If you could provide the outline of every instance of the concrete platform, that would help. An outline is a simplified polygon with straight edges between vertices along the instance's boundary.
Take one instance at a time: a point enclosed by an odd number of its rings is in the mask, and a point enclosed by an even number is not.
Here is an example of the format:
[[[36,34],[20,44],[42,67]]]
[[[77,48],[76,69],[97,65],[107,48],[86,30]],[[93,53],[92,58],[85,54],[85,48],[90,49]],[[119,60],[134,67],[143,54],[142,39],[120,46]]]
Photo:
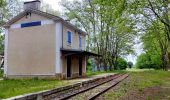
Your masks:
[[[103,73],[105,74],[95,75],[94,75],[90,77],[83,78],[79,78],[68,80],[70,83],[80,83],[81,82],[90,80],[98,78],[105,77],[116,74],[114,73]]]

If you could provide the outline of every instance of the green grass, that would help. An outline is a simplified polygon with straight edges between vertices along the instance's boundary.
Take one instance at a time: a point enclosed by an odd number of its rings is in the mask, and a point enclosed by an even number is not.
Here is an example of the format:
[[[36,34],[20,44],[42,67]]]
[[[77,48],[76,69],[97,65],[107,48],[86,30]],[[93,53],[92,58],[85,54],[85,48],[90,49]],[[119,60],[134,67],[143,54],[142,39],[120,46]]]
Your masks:
[[[0,80],[0,99],[8,98],[11,97],[19,95],[24,94],[46,90],[54,88],[61,86],[62,86],[74,83],[74,81],[60,80],[45,80],[39,79],[33,78],[35,79],[26,79],[18,80],[20,79],[16,80]],[[94,75],[96,75],[108,73],[123,73],[127,71],[114,71],[110,72],[109,70],[108,72],[102,71],[104,72],[91,72],[87,73],[87,76],[90,77]],[[0,77],[4,76],[3,75],[2,70],[0,73]]]
[[[170,77],[170,72],[166,71],[152,70],[146,70],[148,71],[144,70],[146,71],[133,71],[129,72],[131,73],[129,77],[125,81],[120,84],[118,89],[111,91],[105,94],[104,93],[104,98],[108,100],[111,100],[116,99],[123,96],[129,91],[136,90],[140,92],[142,92],[145,88],[159,86],[165,86],[166,84],[170,84],[170,81],[168,80]]]
[[[121,83],[120,85],[121,88],[115,91],[110,92],[104,95],[107,99],[107,100],[120,97],[124,95],[127,91],[131,90],[136,89],[139,91],[141,91],[145,88],[147,87],[158,86],[164,85],[168,81],[165,79],[170,78],[170,72],[159,71],[151,70],[137,70],[131,69],[133,70],[123,71],[112,71],[104,72],[106,71],[100,72],[88,72],[87,75],[89,77],[95,75],[103,74],[108,73],[130,73],[130,75],[126,81]],[[64,86],[70,84],[75,83],[75,81],[59,80],[46,80],[38,79],[34,78],[34,79],[13,80],[1,80],[0,83],[0,99],[8,98],[10,97],[28,93],[37,92],[39,91],[46,90],[58,87],[60,86]],[[2,76],[2,72],[0,75]]]
[[[24,79],[26,80],[22,79],[24,80],[1,80],[0,83],[0,99],[8,98],[14,96],[21,95],[19,94],[24,94],[28,93],[35,92],[43,90],[51,89],[56,87],[58,86],[62,86],[70,84],[68,81],[64,80],[63,81],[59,80],[49,80],[33,79]]]

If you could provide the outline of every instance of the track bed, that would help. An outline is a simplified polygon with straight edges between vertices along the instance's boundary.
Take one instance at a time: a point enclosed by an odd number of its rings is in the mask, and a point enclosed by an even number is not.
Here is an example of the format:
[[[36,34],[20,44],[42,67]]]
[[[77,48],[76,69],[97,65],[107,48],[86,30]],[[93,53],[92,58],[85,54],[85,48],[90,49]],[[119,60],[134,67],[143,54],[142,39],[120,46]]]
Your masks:
[[[80,87],[72,87],[71,89],[65,90],[55,93],[44,96],[44,98],[42,99],[49,100],[67,100],[65,99],[74,100],[93,100],[100,96],[100,95],[104,93],[111,88],[115,86],[128,76],[128,74],[114,74],[116,75],[112,75],[109,77],[94,81],[89,84],[83,85]]]

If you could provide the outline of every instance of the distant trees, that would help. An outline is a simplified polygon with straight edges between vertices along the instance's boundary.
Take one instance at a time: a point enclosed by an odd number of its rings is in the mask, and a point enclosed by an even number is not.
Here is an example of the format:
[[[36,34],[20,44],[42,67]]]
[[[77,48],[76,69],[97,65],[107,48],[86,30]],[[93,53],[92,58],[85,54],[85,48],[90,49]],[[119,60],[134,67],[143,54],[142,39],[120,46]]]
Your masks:
[[[133,4],[131,9],[133,13],[136,18],[138,25],[140,25],[140,27],[138,27],[138,29],[142,35],[141,38],[141,40],[143,43],[144,50],[146,58],[148,58],[149,57],[151,61],[154,59],[156,59],[162,63],[163,64],[158,67],[160,67],[165,70],[166,70],[169,68],[170,68],[170,33],[170,9],[169,4],[170,6],[170,1],[168,0],[142,0],[138,1],[134,0],[132,4]],[[141,56],[144,56],[142,55],[138,58],[141,59]],[[156,55],[156,58],[155,57]]]
[[[152,55],[151,57],[151,55],[147,53],[144,53],[140,55],[137,59],[136,67],[140,69],[148,68],[151,69],[149,68],[158,69],[162,69],[163,66],[161,58],[159,55]]]
[[[132,68],[133,66],[133,62],[128,62],[127,65],[128,63],[128,68]]]

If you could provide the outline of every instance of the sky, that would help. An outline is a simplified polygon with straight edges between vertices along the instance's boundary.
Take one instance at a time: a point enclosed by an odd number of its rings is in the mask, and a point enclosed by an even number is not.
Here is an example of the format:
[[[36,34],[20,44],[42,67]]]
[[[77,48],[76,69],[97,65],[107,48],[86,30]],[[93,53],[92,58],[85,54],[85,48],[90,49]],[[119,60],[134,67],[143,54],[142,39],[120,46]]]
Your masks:
[[[142,50],[142,44],[140,43],[136,44],[134,46],[136,54],[136,55],[129,55],[124,58],[128,61],[134,62],[133,63],[135,64],[136,63],[137,55],[140,55],[143,51]],[[62,12],[62,5],[61,7],[59,3],[63,0],[40,0],[46,3],[51,5],[51,6],[54,10],[58,10],[58,11]],[[32,0],[22,0],[25,1],[34,1]],[[70,1],[74,1],[72,0],[67,0]],[[138,39],[137,41],[139,41]]]
[[[59,3],[60,2],[63,0],[40,0],[46,3],[51,5],[53,9],[60,11],[62,10],[62,8]],[[23,0],[26,1],[34,1],[32,0]],[[70,1],[74,1],[72,0],[67,0]]]

